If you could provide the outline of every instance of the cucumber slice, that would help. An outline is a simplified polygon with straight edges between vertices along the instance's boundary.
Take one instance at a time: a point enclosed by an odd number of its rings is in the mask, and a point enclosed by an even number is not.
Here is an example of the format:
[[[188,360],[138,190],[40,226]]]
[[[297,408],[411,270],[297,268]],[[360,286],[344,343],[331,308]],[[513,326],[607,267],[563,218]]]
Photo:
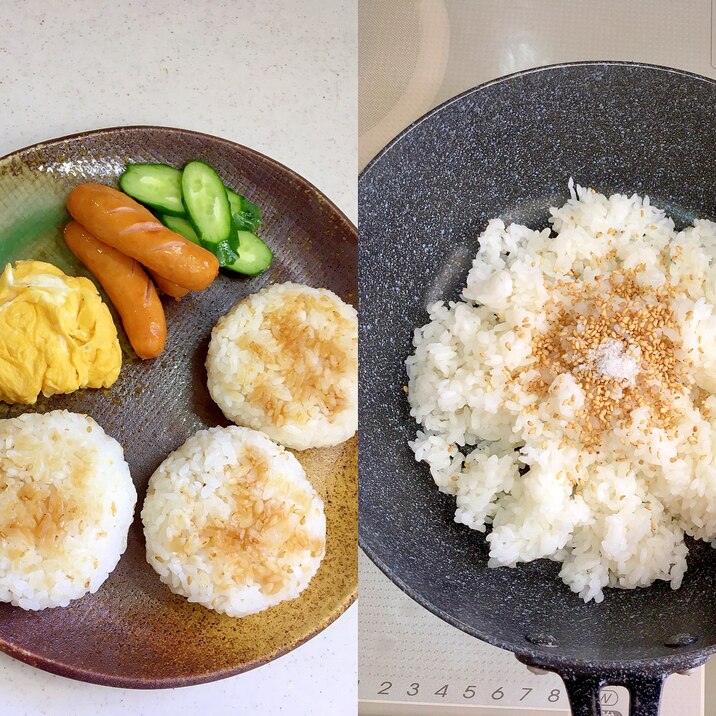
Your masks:
[[[271,250],[264,241],[252,232],[244,231],[238,231],[239,245],[239,254],[238,259],[224,267],[228,270],[245,275],[252,276],[259,274],[266,270],[271,264],[273,259],[273,255]]]
[[[183,237],[195,244],[200,245],[200,240],[189,220],[183,217],[161,214],[159,217],[160,221],[171,230],[179,234]]]
[[[187,218],[168,215],[160,215],[159,219],[168,228],[179,234],[186,239],[198,245],[203,245],[190,221]],[[229,266],[237,260],[239,256],[231,242],[228,240],[215,245],[211,250],[218,258],[220,266],[225,267]],[[238,246],[238,237],[236,240]]]
[[[229,240],[228,240],[217,243],[212,250],[219,262],[220,267],[229,269],[240,259],[239,255]]]
[[[242,201],[243,197],[232,190],[226,186],[226,191],[230,206],[231,213],[234,214],[239,213],[242,209]]]
[[[120,187],[123,192],[140,202],[168,215],[185,216],[185,211],[182,201],[181,182],[182,172],[174,167],[161,164],[138,163],[128,165],[119,180]]]
[[[234,213],[232,217],[234,222],[234,226],[239,230],[254,232],[257,230],[261,222],[256,220],[255,217],[250,214],[246,211],[243,210],[237,213]]]
[[[260,224],[262,220],[262,213],[260,208],[256,205],[251,202],[244,197],[242,197],[242,209],[246,212],[251,216]]]
[[[262,217],[260,208],[246,199],[246,198],[227,187],[226,191],[235,225],[237,229],[253,232],[257,230],[262,221]]]
[[[185,166],[181,178],[181,184],[183,203],[189,218],[201,241],[201,245],[215,253],[223,250],[224,246],[228,247],[228,241],[232,233],[233,228],[231,212],[226,190],[221,179],[212,167],[200,161],[192,161]]]

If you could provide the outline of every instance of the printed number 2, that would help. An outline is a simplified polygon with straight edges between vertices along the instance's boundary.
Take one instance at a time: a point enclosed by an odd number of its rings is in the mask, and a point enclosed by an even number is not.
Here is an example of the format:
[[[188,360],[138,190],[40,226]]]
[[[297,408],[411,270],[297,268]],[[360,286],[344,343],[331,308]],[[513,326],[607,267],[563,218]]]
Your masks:
[[[377,693],[380,695],[388,695],[389,691],[392,686],[392,682],[387,682],[387,681],[381,683],[381,688]]]
[[[417,683],[413,683],[408,691],[406,692],[408,696],[414,696],[418,694],[419,690],[419,684]]]

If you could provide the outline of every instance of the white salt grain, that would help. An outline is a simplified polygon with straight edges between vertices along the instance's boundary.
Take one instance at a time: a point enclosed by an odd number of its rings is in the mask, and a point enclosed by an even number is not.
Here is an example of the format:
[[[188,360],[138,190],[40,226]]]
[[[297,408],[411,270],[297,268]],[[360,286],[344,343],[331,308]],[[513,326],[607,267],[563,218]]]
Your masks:
[[[603,377],[622,381],[631,386],[635,385],[635,379],[639,371],[639,364],[635,358],[628,353],[621,341],[610,338],[588,352],[588,363],[580,367],[593,370]]]

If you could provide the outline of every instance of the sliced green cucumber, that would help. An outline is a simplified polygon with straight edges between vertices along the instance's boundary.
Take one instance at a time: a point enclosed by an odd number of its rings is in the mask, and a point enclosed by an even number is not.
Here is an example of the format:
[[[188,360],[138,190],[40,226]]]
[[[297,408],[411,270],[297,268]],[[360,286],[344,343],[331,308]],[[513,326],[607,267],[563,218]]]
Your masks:
[[[240,230],[244,230],[254,232],[258,229],[262,221],[261,211],[259,207],[246,199],[246,198],[227,187],[226,189],[235,226]]]
[[[233,230],[232,216],[226,190],[221,179],[212,167],[200,161],[192,161],[187,164],[182,172],[181,185],[183,202],[188,216],[200,240],[202,246],[217,254],[227,245]]]
[[[261,210],[258,206],[254,204],[244,197],[242,197],[242,209],[254,218],[260,224],[262,220],[262,214]]]
[[[259,227],[261,222],[256,220],[255,217],[250,214],[246,211],[243,210],[237,213],[234,213],[232,217],[234,222],[234,226],[239,230],[255,232]]]
[[[243,197],[232,190],[226,186],[226,191],[230,206],[231,213],[234,214],[239,213],[242,209],[242,201]]]
[[[244,231],[238,231],[239,245],[239,254],[238,259],[224,267],[228,270],[245,275],[253,276],[261,273],[267,269],[271,264],[273,259],[273,255],[271,250],[264,241],[252,232]]]
[[[161,164],[140,163],[128,165],[118,181],[122,191],[134,199],[166,215],[185,216],[185,211],[182,201],[182,192],[181,188],[182,172],[174,167]]]
[[[160,214],[159,217],[160,221],[168,228],[182,236],[193,243],[200,245],[200,241],[190,221],[187,218],[170,215]]]
[[[203,245],[190,221],[187,218],[168,215],[160,215],[158,219],[166,226],[188,240],[198,245]],[[224,267],[228,267],[238,259],[238,254],[229,240],[216,244],[211,250],[218,258],[220,266]],[[238,246],[238,237],[236,240]]]
[[[212,251],[216,256],[219,262],[220,267],[231,269],[234,263],[239,260],[239,255],[229,240],[219,242],[219,244],[215,245]]]

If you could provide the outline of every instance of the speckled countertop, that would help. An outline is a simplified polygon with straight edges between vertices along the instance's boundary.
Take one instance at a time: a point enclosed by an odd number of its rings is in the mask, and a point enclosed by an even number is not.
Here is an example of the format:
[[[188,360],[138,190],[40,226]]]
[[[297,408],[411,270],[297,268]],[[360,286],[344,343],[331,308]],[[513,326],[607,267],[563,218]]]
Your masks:
[[[0,5],[0,101],[0,156],[35,142],[83,130],[127,124],[152,124],[181,127],[221,136],[252,147],[291,167],[325,192],[354,222],[356,215],[356,9],[353,0],[272,0],[270,5],[262,0],[189,1],[71,0],[56,5],[40,0],[4,0]],[[69,716],[130,714],[134,716],[205,712],[240,714],[341,715],[356,713],[356,609],[355,605],[327,630],[293,652],[260,669],[216,683],[168,691],[146,692],[107,688],[76,682],[42,672],[0,654],[2,716]]]

